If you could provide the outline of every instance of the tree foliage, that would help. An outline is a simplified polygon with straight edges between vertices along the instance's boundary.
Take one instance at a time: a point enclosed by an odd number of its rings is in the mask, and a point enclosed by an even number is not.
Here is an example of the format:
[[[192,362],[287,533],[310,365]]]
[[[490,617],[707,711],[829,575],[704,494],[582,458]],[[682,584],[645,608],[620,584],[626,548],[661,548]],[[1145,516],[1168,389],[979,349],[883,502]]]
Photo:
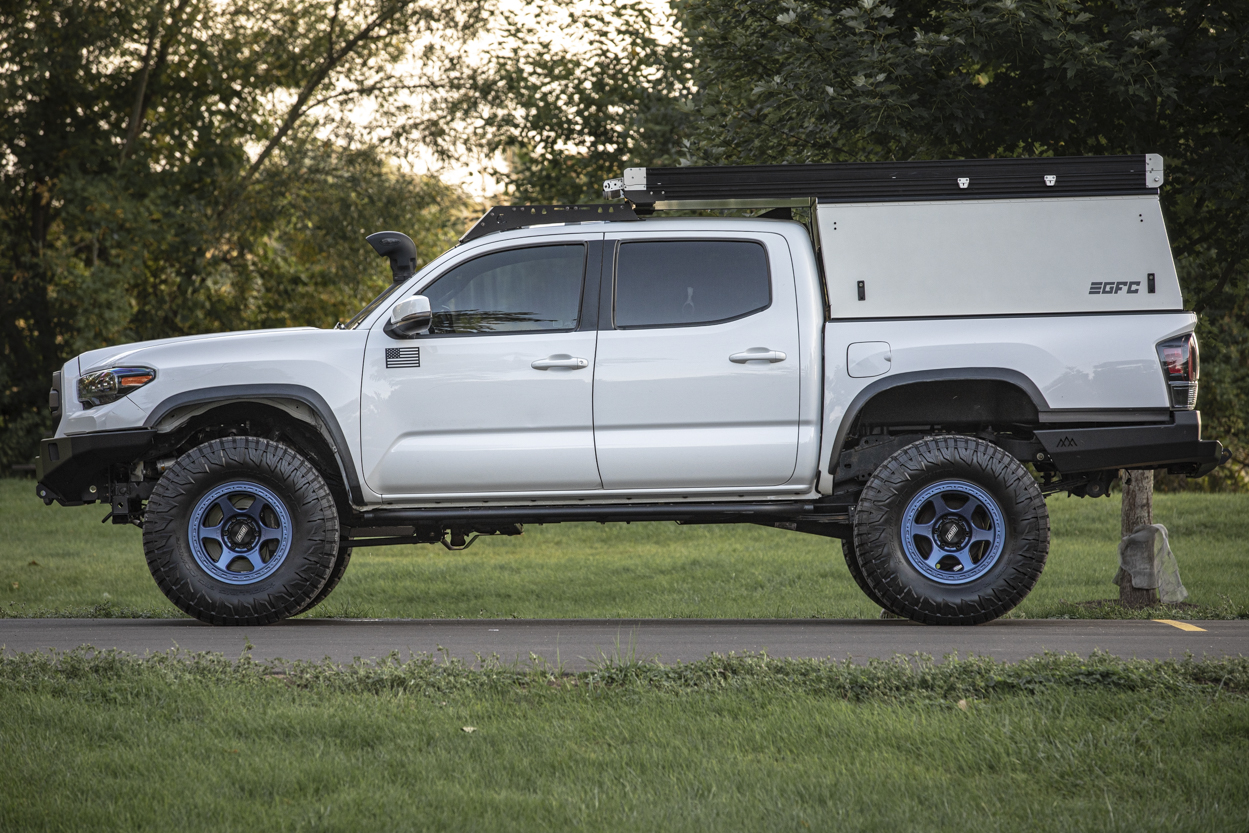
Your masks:
[[[0,362],[0,464],[25,463],[35,454],[34,440],[45,429],[48,375],[71,355],[104,344],[214,330],[296,324],[331,324],[388,280],[386,269],[366,252],[361,236],[384,227],[404,226],[430,248],[442,249],[449,236],[448,220],[465,209],[465,197],[433,180],[403,175],[387,159],[384,144],[402,141],[411,97],[428,91],[485,19],[486,0],[20,0],[0,6],[0,280],[2,347]]]
[[[622,167],[676,163],[683,120],[678,104],[690,93],[683,40],[653,3],[636,0],[603,3],[580,0],[553,0],[501,12],[491,24],[492,34],[479,63],[449,78],[448,93],[428,115],[430,121],[456,128],[444,131],[443,156],[475,153],[503,161],[493,173],[517,203],[580,203],[601,201],[602,181],[620,174]]]

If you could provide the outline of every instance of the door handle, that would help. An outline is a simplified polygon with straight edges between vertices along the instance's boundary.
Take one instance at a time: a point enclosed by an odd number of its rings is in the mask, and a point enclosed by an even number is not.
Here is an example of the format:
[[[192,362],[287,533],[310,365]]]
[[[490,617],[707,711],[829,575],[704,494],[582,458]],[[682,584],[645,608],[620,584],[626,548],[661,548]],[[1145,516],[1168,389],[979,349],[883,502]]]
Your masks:
[[[560,368],[579,369],[586,368],[589,364],[587,359],[569,356],[565,354],[557,354],[546,358],[533,361],[531,365],[534,369],[543,370],[554,368]]]
[[[736,363],[746,363],[752,361],[766,361],[770,363],[774,363],[784,361],[787,357],[785,352],[764,350],[758,348],[754,348],[744,352],[735,353],[729,356],[730,361]]]

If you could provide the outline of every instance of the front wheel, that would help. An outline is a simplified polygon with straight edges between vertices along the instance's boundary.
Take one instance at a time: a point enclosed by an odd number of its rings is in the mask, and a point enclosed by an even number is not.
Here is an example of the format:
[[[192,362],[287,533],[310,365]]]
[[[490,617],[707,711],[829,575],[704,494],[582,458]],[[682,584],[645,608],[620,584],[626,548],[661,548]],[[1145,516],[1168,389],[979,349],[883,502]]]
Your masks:
[[[1046,504],[1032,475],[1016,460],[997,446],[971,437],[949,436],[926,439],[901,449],[878,468],[866,485],[854,512],[855,553],[864,578],[886,609],[923,624],[976,624],[996,619],[1015,607],[1029,593],[1042,572],[1048,552],[1049,526]]]
[[[160,589],[179,608],[201,621],[225,625],[266,624],[292,616],[311,606],[332,576],[339,553],[340,526],[336,506],[325,480],[307,460],[287,445],[254,437],[231,437],[202,444],[178,458],[157,483],[146,508],[143,541],[148,566]]]

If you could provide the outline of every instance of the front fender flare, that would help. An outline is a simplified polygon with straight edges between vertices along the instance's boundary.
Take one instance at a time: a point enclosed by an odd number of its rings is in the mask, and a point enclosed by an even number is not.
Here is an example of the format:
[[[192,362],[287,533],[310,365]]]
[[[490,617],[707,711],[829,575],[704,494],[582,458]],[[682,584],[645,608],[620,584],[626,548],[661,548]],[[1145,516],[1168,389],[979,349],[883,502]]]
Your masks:
[[[365,505],[362,489],[347,440],[331,408],[320,394],[306,386],[287,384],[246,384],[214,387],[188,391],[168,397],[153,408],[145,420],[144,427],[155,428],[165,416],[177,409],[192,405],[239,402],[267,399],[285,399],[297,401],[312,409],[330,434],[330,444],[354,505],[361,506]]]

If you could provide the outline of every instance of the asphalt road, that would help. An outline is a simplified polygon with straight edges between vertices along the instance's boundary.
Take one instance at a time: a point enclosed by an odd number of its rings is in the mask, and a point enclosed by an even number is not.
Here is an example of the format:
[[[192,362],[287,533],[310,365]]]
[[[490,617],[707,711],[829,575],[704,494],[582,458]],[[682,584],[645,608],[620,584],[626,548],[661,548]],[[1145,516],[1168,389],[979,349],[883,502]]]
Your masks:
[[[939,658],[955,652],[1015,661],[1046,651],[1073,652],[1085,657],[1095,649],[1135,658],[1182,658],[1188,651],[1197,656],[1249,655],[1249,621],[1199,621],[1178,624],[1203,630],[1187,630],[1163,622],[1110,620],[1003,620],[975,627],[927,627],[904,621],[832,620],[296,620],[263,627],[217,628],[189,620],[120,620],[0,619],[0,649],[9,654],[89,645],[98,649],[114,648],[140,655],[178,648],[192,652],[211,651],[237,657],[250,641],[255,659],[320,660],[327,658],[339,663],[382,657],[395,650],[403,657],[442,650],[471,663],[477,655],[527,663],[531,653],[572,670],[583,669],[604,657],[633,655],[668,663],[697,660],[713,653],[765,651],[772,656],[850,659],[857,661],[920,652]]]

